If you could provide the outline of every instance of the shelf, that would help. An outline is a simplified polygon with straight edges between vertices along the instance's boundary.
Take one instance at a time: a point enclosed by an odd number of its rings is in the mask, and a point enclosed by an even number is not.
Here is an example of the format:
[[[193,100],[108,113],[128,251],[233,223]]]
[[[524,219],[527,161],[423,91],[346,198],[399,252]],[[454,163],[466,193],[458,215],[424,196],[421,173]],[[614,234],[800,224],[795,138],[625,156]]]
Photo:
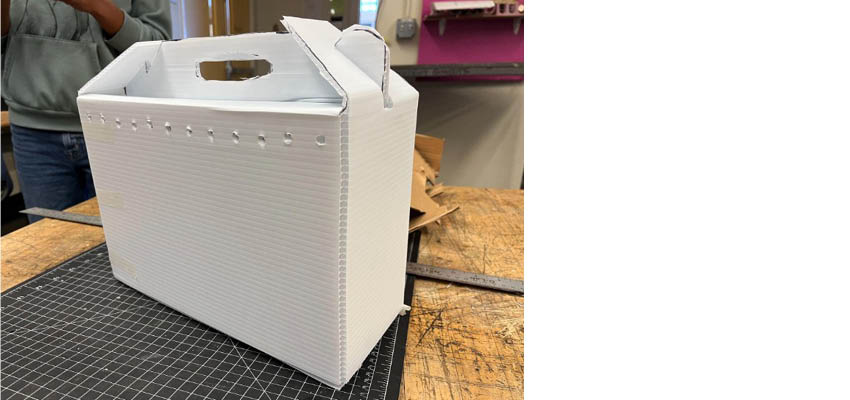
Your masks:
[[[414,65],[392,66],[391,68],[400,75],[405,78],[426,77],[476,76],[524,76],[524,62],[517,62],[515,63],[480,63],[458,64],[434,64]]]
[[[522,18],[525,16],[522,14],[501,14],[489,15],[483,14],[485,15],[447,15],[443,16],[439,15],[429,15],[424,18],[423,21],[428,22],[443,20],[472,20],[495,19],[503,19]]]
[[[428,22],[439,22],[438,32],[441,37],[444,34],[448,20],[494,20],[513,19],[513,31],[514,35],[518,35],[520,27],[524,18],[524,14],[502,14],[488,15],[428,15],[423,19],[423,23]]]

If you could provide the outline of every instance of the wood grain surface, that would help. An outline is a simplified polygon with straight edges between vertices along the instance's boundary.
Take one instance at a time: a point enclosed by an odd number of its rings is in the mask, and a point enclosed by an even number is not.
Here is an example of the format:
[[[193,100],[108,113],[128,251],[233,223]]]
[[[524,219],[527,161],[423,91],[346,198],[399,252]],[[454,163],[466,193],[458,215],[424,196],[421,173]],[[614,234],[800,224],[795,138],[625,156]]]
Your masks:
[[[416,279],[408,337],[401,399],[523,399],[524,359],[524,297],[425,279]],[[419,262],[444,267],[523,280],[524,239],[523,230],[523,191],[452,187],[448,187],[436,199],[439,203],[460,205],[459,210],[443,218],[439,225],[431,224],[424,228],[420,246]]]
[[[45,218],[4,236],[0,240],[0,271],[2,278],[0,285],[2,292],[80,253],[104,242],[103,229],[99,227]],[[100,215],[96,197],[86,201],[67,209],[66,211],[89,215]]]
[[[426,279],[417,279],[414,292],[400,399],[523,399],[524,345],[523,297]],[[440,204],[460,205],[460,210],[442,219],[439,225],[432,224],[424,228],[420,249],[419,261],[423,263],[523,280],[523,191],[452,187],[445,187],[444,192],[435,198]],[[61,221],[45,219],[0,238],[0,259],[2,263],[2,291],[103,242],[103,228]],[[66,210],[91,215],[100,215],[95,198]]]

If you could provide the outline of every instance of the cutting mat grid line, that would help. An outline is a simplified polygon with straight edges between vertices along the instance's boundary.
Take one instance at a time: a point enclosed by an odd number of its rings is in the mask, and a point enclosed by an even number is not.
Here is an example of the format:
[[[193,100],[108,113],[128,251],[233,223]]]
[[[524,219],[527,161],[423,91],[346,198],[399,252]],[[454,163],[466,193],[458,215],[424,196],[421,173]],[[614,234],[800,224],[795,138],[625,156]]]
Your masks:
[[[0,357],[3,367],[0,377],[0,394],[3,399],[255,399],[315,399],[326,400],[383,399],[397,396],[400,377],[390,376],[400,372],[409,317],[400,317],[395,320],[350,382],[339,391],[324,385],[287,365],[167,307],[120,282],[112,276],[106,245],[103,244],[7,291],[0,299]],[[413,279],[408,279],[407,303]]]

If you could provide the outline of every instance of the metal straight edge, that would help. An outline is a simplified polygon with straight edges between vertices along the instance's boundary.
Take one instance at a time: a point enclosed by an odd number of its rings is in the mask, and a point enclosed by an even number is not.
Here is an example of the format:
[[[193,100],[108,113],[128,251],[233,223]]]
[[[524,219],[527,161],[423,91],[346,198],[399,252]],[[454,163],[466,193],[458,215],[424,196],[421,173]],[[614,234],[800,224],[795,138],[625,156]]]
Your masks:
[[[524,294],[524,281],[457,270],[410,262],[407,265],[407,273],[416,276],[446,281],[511,293],[520,294]]]
[[[101,218],[100,217],[54,210],[37,207],[30,208],[20,211],[21,213],[26,214],[40,216],[55,219],[79,223],[96,226],[102,226]]]
[[[402,77],[410,78],[413,77],[437,77],[460,76],[524,76],[524,62],[509,62],[507,63],[489,63],[467,64],[429,64],[392,66],[391,68]]]

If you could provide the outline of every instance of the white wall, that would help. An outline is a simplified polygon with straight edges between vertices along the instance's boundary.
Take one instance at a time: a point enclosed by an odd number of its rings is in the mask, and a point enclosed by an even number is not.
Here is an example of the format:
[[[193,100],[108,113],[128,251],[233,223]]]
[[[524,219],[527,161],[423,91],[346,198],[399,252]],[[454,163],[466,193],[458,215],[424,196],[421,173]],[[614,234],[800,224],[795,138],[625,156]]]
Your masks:
[[[421,27],[421,20],[420,20],[422,0],[380,0],[378,19],[376,22],[376,28],[382,35],[385,39],[390,50],[392,65],[406,65],[417,64],[418,54],[418,34],[412,38],[399,40],[396,36],[396,20],[399,18],[406,18],[411,17],[417,19],[417,26]],[[405,3],[410,3],[406,7]]]
[[[441,166],[441,181],[449,185],[506,188],[520,188],[523,171],[523,153],[524,135],[523,130],[524,88],[522,82],[421,82],[414,85],[420,93],[417,132],[447,139]]]
[[[326,0],[317,1],[267,0],[254,0],[253,7],[253,31],[258,32],[267,32],[272,31],[276,23],[280,21],[281,17],[287,15],[306,18],[323,19],[328,19],[330,16],[330,2]]]
[[[523,171],[523,109],[523,82],[418,82],[413,85],[421,92],[417,128],[418,132],[447,139],[441,170],[441,181],[450,185],[507,188],[520,188]],[[412,39],[400,40],[396,38],[396,20],[406,16],[416,17],[421,28],[421,0],[409,0],[410,6],[405,6],[406,0],[383,0],[376,27],[384,37],[390,49],[392,65],[403,65],[416,64],[418,59],[418,35]]]

